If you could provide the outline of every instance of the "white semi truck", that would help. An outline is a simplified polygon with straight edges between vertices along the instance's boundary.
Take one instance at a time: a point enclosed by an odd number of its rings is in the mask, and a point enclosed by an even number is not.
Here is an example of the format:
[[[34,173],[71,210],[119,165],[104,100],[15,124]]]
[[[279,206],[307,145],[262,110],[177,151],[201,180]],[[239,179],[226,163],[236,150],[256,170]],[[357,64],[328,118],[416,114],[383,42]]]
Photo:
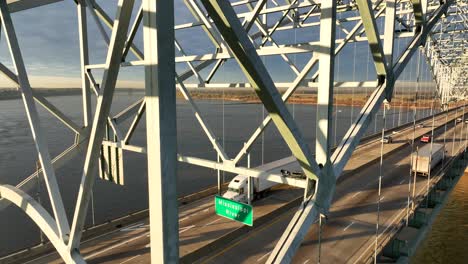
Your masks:
[[[427,144],[412,154],[412,171],[423,175],[428,176],[431,170],[440,162],[441,162],[445,155],[445,149],[443,144],[432,143],[432,151],[431,148],[431,144]]]
[[[281,173],[284,177],[297,178],[305,178],[305,175],[301,172],[301,168],[295,158],[291,156],[259,166],[255,169],[277,174]],[[228,186],[228,190],[222,195],[225,198],[244,203],[248,203],[248,176],[244,175],[236,175],[231,181]],[[267,179],[261,178],[251,177],[251,189],[252,193],[251,198],[253,200],[258,199],[265,196],[268,191],[273,187],[279,184],[279,183],[266,180]]]
[[[231,181],[228,186],[228,190],[224,193],[223,197],[229,199],[240,202],[244,203],[248,203],[248,176],[242,175],[236,175]],[[262,179],[251,177],[252,193],[252,198],[257,199],[263,197],[268,190],[274,186],[279,184],[278,183]]]

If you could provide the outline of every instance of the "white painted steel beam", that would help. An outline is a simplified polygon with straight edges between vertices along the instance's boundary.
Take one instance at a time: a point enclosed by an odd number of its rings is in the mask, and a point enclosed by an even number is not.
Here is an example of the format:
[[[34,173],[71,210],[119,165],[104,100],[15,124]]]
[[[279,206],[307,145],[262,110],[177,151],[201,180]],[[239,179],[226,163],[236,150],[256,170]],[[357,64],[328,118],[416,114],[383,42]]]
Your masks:
[[[309,198],[309,200],[303,202],[297,212],[293,216],[289,224],[270,255],[266,263],[270,264],[273,263],[291,263],[295,253],[299,247],[303,239],[307,233],[310,227],[315,221],[319,215],[319,211],[317,207],[313,198]]]
[[[31,88],[32,95],[36,101],[54,116],[70,129],[77,134],[81,134],[83,129],[79,126],[69,118],[61,111],[57,108],[44,97],[35,91]],[[0,64],[0,74],[4,75],[7,79],[13,83],[19,90],[20,84],[17,75],[1,63]]]
[[[12,13],[18,12],[34,8],[59,2],[64,1],[62,0],[7,0],[8,8],[11,14]]]
[[[141,106],[144,102],[144,98],[142,98],[137,101],[133,103],[124,109],[114,116],[111,118],[116,122],[114,123],[119,124],[123,122],[129,118],[135,115],[138,111]]]
[[[87,77],[87,72],[85,66],[89,64],[88,41],[88,30],[87,23],[86,4],[85,0],[77,0],[77,8],[78,28],[80,51],[80,58],[81,80],[82,97],[83,115],[83,125],[86,129],[88,127],[92,119],[91,107],[90,82]]]
[[[54,170],[52,166],[46,135],[41,125],[39,116],[37,111],[25,66],[19,44],[10,14],[5,0],[0,0],[0,16],[6,40],[14,66],[16,70],[18,83],[26,113],[34,140],[39,160],[44,171],[44,177],[50,201],[54,215],[58,231],[59,238],[64,242],[68,242],[69,229],[69,225]]]
[[[32,94],[34,98],[35,101],[37,102],[53,115],[70,129],[77,134],[81,134],[82,132],[82,128],[69,118],[45,98],[36,91],[32,90]]]
[[[113,29],[113,21],[109,16],[101,7],[95,0],[90,0],[88,1],[92,1],[92,5],[96,12],[96,13],[99,17],[109,29]],[[143,53],[137,48],[135,44],[131,44],[130,46],[130,50],[139,60],[143,60]]]
[[[270,262],[286,262],[291,259],[306,232],[319,213],[326,214],[333,191],[335,179],[339,176],[359,141],[384,99],[391,100],[393,89],[393,75],[399,76],[414,53],[426,43],[424,50],[443,102],[466,97],[466,78],[468,63],[468,53],[464,52],[468,30],[467,5],[453,0],[439,8],[438,1],[414,0],[363,0],[339,2],[333,1],[305,1],[287,0],[283,2],[264,0],[249,0],[232,3],[225,0],[184,0],[196,21],[177,25],[173,24],[173,1],[143,0],[147,10],[144,32],[145,53],[151,57],[143,59],[143,54],[133,42],[143,18],[143,5],[136,13],[136,18],[130,26],[130,15],[124,18],[127,30],[122,29],[117,40],[109,38],[105,27],[111,28],[113,37],[120,19],[112,20],[95,0],[75,0],[77,5],[83,113],[83,126],[88,129],[92,118],[90,99],[91,91],[97,95],[99,108],[93,120],[93,133],[77,125],[45,98],[31,90],[28,101],[32,98],[42,105],[77,135],[74,144],[50,162],[51,166],[44,168],[45,173],[63,165],[82,151],[83,146],[89,143],[84,173],[72,229],[72,239],[68,246],[64,242],[53,244],[66,262],[81,262],[77,250],[92,184],[92,160],[97,152],[90,145],[105,145],[148,155],[150,192],[159,194],[150,196],[152,226],[159,227],[151,234],[153,262],[177,262],[177,223],[175,169],[177,161],[204,167],[268,180],[310,190],[310,181],[285,177],[276,171],[261,167],[254,169],[237,166],[267,125],[273,120],[309,176],[313,178],[320,174],[316,195],[306,199],[294,217],[270,258]],[[209,89],[216,87],[253,87],[270,113],[247,141],[233,160],[228,157],[190,96],[190,88],[194,87]],[[222,162],[175,154],[175,78],[179,83],[178,87],[191,105],[199,122],[213,146],[222,158]],[[145,66],[147,96],[153,99],[147,117],[147,132],[148,146],[131,145],[130,141],[142,116],[149,108],[144,98],[111,117],[106,114],[112,95],[119,67]],[[330,136],[333,87],[370,87],[375,88],[357,120],[352,126],[332,156],[333,167],[330,166]],[[339,54],[348,43],[369,42],[380,81],[347,82],[333,82],[333,56]],[[316,162],[312,158],[284,104],[301,85],[312,91],[318,88]],[[187,30],[201,26],[217,51],[187,54],[174,37],[175,30]],[[98,23],[98,28],[109,46],[108,61],[104,64],[89,64],[87,25],[86,11]],[[281,57],[298,76],[291,82],[273,83],[260,58],[268,56]],[[209,83],[225,60],[236,58],[250,83]],[[273,38],[272,34],[310,31],[320,27],[321,41],[310,40],[279,45]],[[6,1],[9,13],[58,1],[54,0],[33,1]],[[393,63],[394,40],[412,38],[399,59]],[[24,79],[21,74],[17,75],[0,62],[0,72],[17,87]],[[312,54],[302,71],[288,58],[289,54]],[[27,191],[33,187],[38,173],[33,173],[16,187]],[[102,90],[92,73],[92,69],[106,69]],[[102,140],[101,131],[103,127],[110,127],[117,138]],[[330,23],[330,5],[344,15],[334,23]],[[186,63],[190,69],[178,74],[173,63]],[[379,34],[376,24],[385,15],[385,34]],[[125,134],[120,131],[119,125],[131,117],[131,124]],[[56,229],[56,235],[60,232],[54,218],[48,226],[40,225],[41,229]],[[342,40],[333,36],[337,24],[346,35]],[[214,65],[205,81],[199,73],[210,65]],[[129,50],[134,53],[138,60],[124,62]],[[0,210],[10,203],[5,196],[0,201]],[[200,83],[183,83],[194,75]],[[166,50],[173,50],[175,46],[180,52],[177,57]],[[162,8],[170,11],[159,16],[154,15]],[[310,73],[320,58],[319,71]],[[277,89],[281,87],[287,89],[281,97]],[[39,144],[40,152],[45,154],[43,144]],[[27,212],[30,217],[46,218],[51,216],[33,216]],[[18,195],[27,200],[23,194],[15,193],[7,196]],[[208,14],[199,2],[207,6]],[[17,188],[5,192],[20,192]],[[317,163],[326,165],[320,170]],[[61,197],[50,200],[61,202]],[[167,43],[167,39],[173,39],[174,43]],[[238,7],[236,15],[232,6]]]
[[[330,194],[334,193],[336,183],[331,161],[331,155],[333,128],[332,124],[333,116],[334,84],[335,55],[336,25],[336,1],[328,1],[322,3],[320,20],[321,24],[320,31],[320,39],[322,50],[319,56],[319,85],[317,93],[316,136],[316,149],[315,154],[317,163],[322,165],[322,176],[315,187],[315,202],[319,207],[320,213],[326,214],[331,203]],[[290,242],[294,245],[296,242]]]
[[[317,56],[313,55],[306,65],[304,67],[299,75],[289,87],[287,91],[282,95],[283,102],[287,102],[287,101],[292,95],[302,82],[304,78],[308,75],[310,71],[316,64],[318,60]],[[271,121],[272,117],[268,115],[254,132],[237,155],[234,160],[234,164],[237,164],[241,160],[251,147],[256,140],[260,136]]]
[[[218,141],[214,134],[214,133],[208,124],[204,119],[200,110],[197,105],[192,98],[189,92],[186,88],[183,82],[179,79],[177,75],[176,74],[176,79],[180,86],[180,91],[185,99],[186,100],[190,103],[193,112],[198,122],[202,128],[204,132],[210,141],[213,147],[216,151],[219,156],[223,161],[227,161],[229,159],[224,149]]]
[[[193,73],[194,75],[198,80],[201,85],[202,83],[203,85],[204,81],[198,72],[194,67],[192,63],[193,62],[187,61],[186,63],[190,69]],[[175,45],[175,46],[179,51],[182,55],[182,56],[186,56],[186,54],[184,50],[180,44],[177,40],[178,39],[174,39]]]
[[[261,168],[256,169],[254,168],[248,168],[240,166],[233,166],[232,163],[223,163],[204,159],[200,158],[180,155],[178,155],[178,161],[190,164],[213,169],[214,170],[220,170],[237,174],[248,176],[255,178],[260,178],[281,184],[284,184],[301,188],[306,188],[306,181],[303,179],[294,178],[290,177],[286,177],[281,174],[277,173],[273,173],[267,172]],[[295,161],[294,159],[287,158],[285,159],[289,159],[285,162],[280,162],[281,166],[291,163]],[[280,169],[277,170],[279,173]]]
[[[359,12],[361,17],[366,34],[372,55],[374,61],[377,74],[379,78],[391,78],[391,74],[386,64],[382,45],[380,39],[380,35],[377,26],[376,21],[370,0],[355,0],[359,8]],[[384,80],[380,80],[382,84]]]
[[[177,174],[176,175],[177,160],[176,98],[175,87],[174,39],[174,2],[163,0],[143,0],[144,47],[145,55],[145,88],[147,143],[148,180],[150,231],[151,259],[152,263],[177,263],[179,258]]]
[[[362,109],[360,115],[356,121],[347,132],[342,141],[333,154],[332,158],[334,165],[335,175],[339,176],[344,168],[345,165],[351,156],[354,150],[374,115],[378,110],[386,96],[385,89],[393,88],[394,82],[390,82],[381,85],[373,92],[366,104]],[[421,44],[436,22],[452,2],[448,0],[445,4],[441,5],[439,9],[435,12],[425,28],[410,42],[407,49],[403,53],[393,68],[393,75],[395,79],[397,79],[407,64],[411,57]]]
[[[294,216],[292,220],[286,229],[269,258],[267,263],[289,263],[292,259],[296,251],[299,247],[310,226],[318,216],[318,214],[324,209],[312,198],[303,203]],[[334,175],[339,178],[345,165],[358,143],[362,137],[370,122],[382,104],[385,97],[386,85],[393,86],[393,82],[380,84],[375,90],[362,110],[360,116],[348,131],[343,140],[332,155]],[[393,67],[393,73],[396,79],[402,71],[400,67],[404,68],[409,61],[410,57],[418,47],[413,43],[420,43],[430,31],[435,22],[439,19],[442,12],[446,10],[449,3],[445,3],[436,11],[431,20],[415,38],[409,47],[414,51],[405,53],[400,57],[398,66]],[[333,189],[323,190],[318,186],[317,195],[323,194],[330,203],[333,196]],[[376,60],[376,67],[380,60]],[[383,53],[379,51],[378,54],[382,54],[383,59]],[[329,191],[327,195],[323,193]],[[368,28],[365,32],[369,32]]]
[[[330,159],[332,143],[332,128],[333,96],[336,25],[336,1],[328,1],[321,4],[321,16],[320,39],[322,50],[319,56],[319,85],[317,97],[317,111],[316,142],[316,161],[322,166],[322,173],[315,187],[316,191],[314,196],[304,201],[292,219],[278,242],[269,257],[266,263],[288,263],[292,261],[295,253],[300,246],[307,232],[318,216],[320,214],[327,214],[334,193],[336,182],[332,164]],[[308,185],[305,191],[308,192],[311,184],[308,178]]]
[[[195,19],[203,26],[203,30],[205,31],[207,35],[215,46],[216,48],[221,49],[221,50],[225,48],[225,44],[224,41],[217,30],[216,30],[205,15],[203,11],[201,9],[197,1],[193,0],[184,0],[184,2],[187,7],[192,14]]]
[[[317,163],[324,165],[330,162],[331,148],[332,121],[333,108],[334,72],[335,49],[336,29],[336,1],[327,1],[321,4],[320,33],[321,51],[319,57],[319,84],[317,94],[317,104],[316,149],[315,153]]]
[[[316,180],[318,176],[319,169],[312,156],[308,147],[301,135],[291,115],[285,106],[271,78],[266,70],[253,45],[249,40],[245,31],[228,1],[202,0],[203,4],[234,55],[242,70],[249,80],[258,96],[270,114],[279,131],[291,150],[293,155],[297,158],[306,175],[311,179]]]
[[[78,254],[71,255],[64,242],[59,235],[59,231],[57,228],[55,220],[43,207],[43,206],[26,193],[10,185],[0,185],[0,197],[7,200],[22,210],[36,224],[49,240],[62,258],[67,263],[85,263],[84,259]]]
[[[130,140],[132,137],[135,130],[139,123],[142,116],[146,109],[146,104],[144,100],[141,103],[137,113],[135,115],[124,139],[123,138],[123,143],[125,144],[129,144]]]
[[[85,6],[89,9],[89,13],[93,19],[98,29],[100,34],[107,46],[109,46],[110,40],[109,36],[104,27],[99,19],[97,15],[97,10],[95,10],[93,6],[93,2],[90,1],[92,0],[85,0],[86,4]]]
[[[143,13],[142,5],[139,9],[133,24],[131,28],[130,32],[126,41],[126,44],[123,53],[123,59],[125,60],[134,42],[134,39],[139,28],[143,17]],[[143,54],[140,54],[141,57],[143,57]]]
[[[396,4],[396,0],[386,0],[385,16],[384,39],[384,54],[386,59],[387,67],[393,68],[394,41],[395,35],[395,26]]]
[[[113,28],[106,60],[106,67],[103,75],[102,84],[102,91],[97,100],[97,104],[89,139],[89,143],[86,155],[83,172],[76,204],[68,247],[71,252],[78,252],[88,206],[96,176],[99,155],[107,121],[109,119],[109,115],[118,74],[123,55],[124,48],[130,21],[134,0],[119,0],[117,12],[115,20],[113,24]]]

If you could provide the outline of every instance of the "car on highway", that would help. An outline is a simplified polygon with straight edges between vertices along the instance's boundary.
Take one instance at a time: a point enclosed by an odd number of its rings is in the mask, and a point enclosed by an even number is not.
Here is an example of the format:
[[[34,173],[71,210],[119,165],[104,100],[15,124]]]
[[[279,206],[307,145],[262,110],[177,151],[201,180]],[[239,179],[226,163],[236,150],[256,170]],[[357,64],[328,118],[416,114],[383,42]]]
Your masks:
[[[463,120],[463,119],[459,117],[460,118],[456,118],[455,122],[457,123],[461,123]]]
[[[464,120],[465,124],[468,124],[468,119],[466,119]]]
[[[393,140],[392,136],[388,135],[387,135],[382,138],[384,139],[381,139],[381,143],[382,142],[386,144],[390,144],[394,141]]]
[[[432,139],[431,136],[427,135],[425,135],[421,137],[420,141],[424,143],[428,143],[431,142]]]

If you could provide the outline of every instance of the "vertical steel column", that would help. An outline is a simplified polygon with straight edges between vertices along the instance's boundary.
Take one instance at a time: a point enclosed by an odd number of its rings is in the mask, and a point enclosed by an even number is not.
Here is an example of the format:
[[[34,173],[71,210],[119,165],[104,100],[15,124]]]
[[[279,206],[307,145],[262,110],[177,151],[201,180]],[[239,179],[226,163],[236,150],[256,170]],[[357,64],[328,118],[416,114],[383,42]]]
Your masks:
[[[325,173],[322,173],[318,181],[317,192],[312,199],[307,199],[298,210],[293,217],[288,226],[268,258],[267,263],[290,263],[301,244],[310,227],[315,221],[317,217],[321,217],[327,211],[333,196],[336,179],[330,159],[331,153],[331,144],[332,122],[330,122],[333,112],[334,59],[335,53],[336,21],[336,1],[323,1],[321,6],[320,31],[320,45],[322,49],[319,60],[319,78],[317,122],[316,141],[316,161]],[[308,197],[307,187],[305,193]]]
[[[250,205],[252,202],[252,177],[248,176],[248,204]],[[250,152],[247,155],[247,167],[249,168],[251,167]]]
[[[82,94],[83,116],[83,126],[88,127],[92,119],[90,97],[90,84],[88,79],[86,75],[86,71],[85,66],[89,64],[88,43],[87,24],[86,9],[86,5],[85,0],[78,0],[77,5],[78,28],[79,34],[80,53],[81,71],[81,82]]]
[[[217,169],[217,175],[218,191],[218,195],[221,195],[222,193],[222,184],[225,182],[222,182],[220,169]],[[218,164],[220,162],[220,158],[219,153],[215,154],[217,155],[217,160]]]
[[[317,92],[317,120],[315,146],[315,159],[324,172],[319,179],[316,198],[321,206],[326,205],[326,208],[318,208],[323,210],[319,215],[318,256],[318,264],[321,260],[322,242],[322,217],[328,210],[334,190],[336,183],[336,178],[333,172],[333,165],[330,160],[332,143],[331,141],[333,133],[333,99],[335,64],[336,15],[336,1],[322,1],[320,19],[320,45],[323,51],[319,56],[319,84]],[[311,180],[308,180],[308,186]]]
[[[319,165],[325,166],[330,160],[332,142],[330,136],[332,133],[332,124],[331,120],[333,112],[334,67],[335,49],[336,21],[336,6],[335,1],[326,1],[321,5],[320,32],[320,45],[323,51],[319,54],[319,84],[317,96],[317,116],[316,139],[316,160]]]
[[[332,143],[331,139],[332,131],[333,102],[334,78],[335,45],[336,33],[336,1],[327,1],[321,4],[320,31],[320,45],[323,51],[319,54],[319,85],[317,95],[317,116],[316,139],[316,161],[325,173],[318,183],[316,199],[319,204],[325,206],[324,210],[328,210],[328,207],[331,197],[330,193],[334,193],[336,179],[333,172],[332,164],[330,160]],[[312,181],[308,180],[309,185]],[[325,211],[319,213],[325,214]]]
[[[393,68],[393,59],[394,43],[395,21],[395,17],[396,11],[395,7],[396,3],[396,0],[386,0],[385,20],[384,37],[384,53],[386,58],[386,62],[389,68]]]
[[[178,225],[177,182],[176,165],[177,167],[176,109],[175,76],[174,16],[174,2],[163,0],[143,0],[144,43],[146,104],[147,126],[147,148],[150,222],[151,256],[152,263],[177,263],[179,258],[178,237]]]

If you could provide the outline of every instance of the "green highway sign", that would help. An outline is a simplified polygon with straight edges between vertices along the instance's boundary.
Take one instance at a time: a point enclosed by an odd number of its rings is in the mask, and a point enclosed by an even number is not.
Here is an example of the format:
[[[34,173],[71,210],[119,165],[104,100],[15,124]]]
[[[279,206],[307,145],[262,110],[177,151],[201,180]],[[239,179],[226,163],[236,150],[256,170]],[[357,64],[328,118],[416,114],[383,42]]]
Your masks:
[[[253,209],[251,205],[246,204],[238,202],[216,195],[215,198],[215,211],[217,215],[230,219],[241,222],[252,227],[253,223]]]

